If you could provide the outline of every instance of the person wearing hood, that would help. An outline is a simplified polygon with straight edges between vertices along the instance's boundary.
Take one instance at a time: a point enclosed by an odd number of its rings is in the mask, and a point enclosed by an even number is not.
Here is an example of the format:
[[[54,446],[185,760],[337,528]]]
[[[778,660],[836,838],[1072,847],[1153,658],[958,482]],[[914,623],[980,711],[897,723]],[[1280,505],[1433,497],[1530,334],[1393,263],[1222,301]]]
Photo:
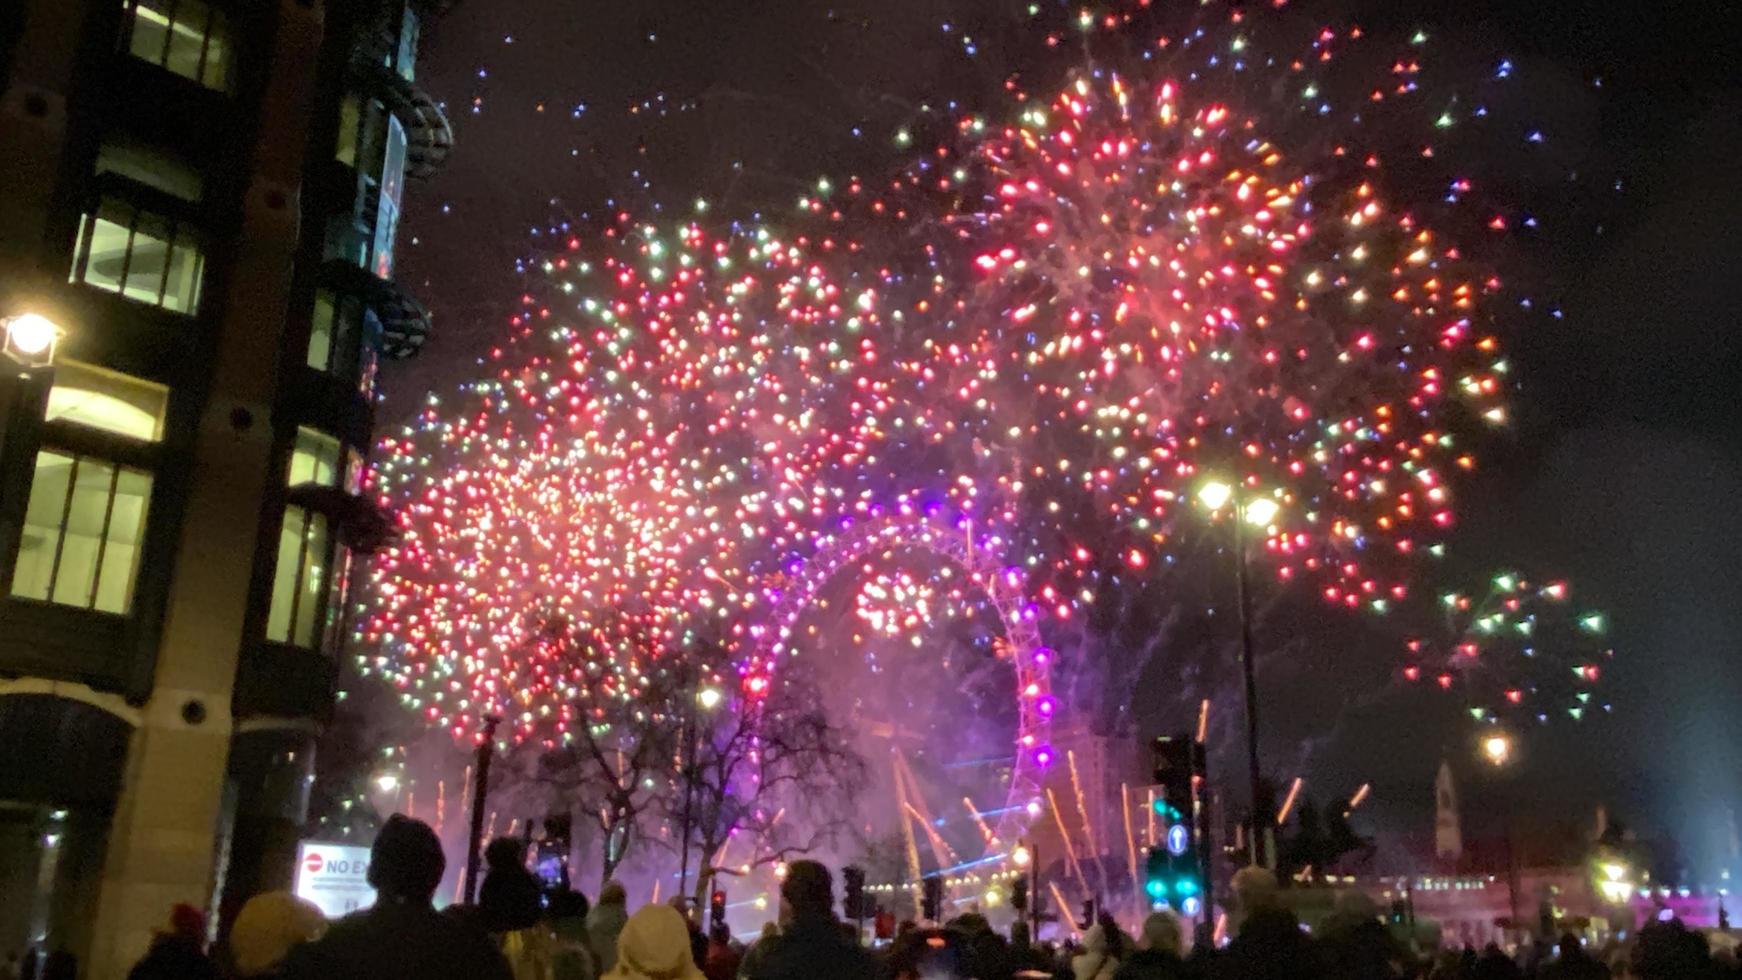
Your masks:
[[[690,948],[689,931],[683,915],[667,905],[653,904],[643,907],[627,919],[618,936],[615,963],[601,980],[705,980],[705,976],[696,965]]]
[[[280,976],[284,962],[296,947],[319,939],[324,933],[328,923],[323,913],[315,905],[284,890],[257,894],[245,903],[232,926],[229,938],[229,961],[237,976],[243,978],[271,978]]]
[[[585,919],[589,945],[596,966],[602,975],[610,970],[616,961],[619,936],[628,921],[626,892],[622,884],[610,879],[603,884],[597,901],[589,911]]]

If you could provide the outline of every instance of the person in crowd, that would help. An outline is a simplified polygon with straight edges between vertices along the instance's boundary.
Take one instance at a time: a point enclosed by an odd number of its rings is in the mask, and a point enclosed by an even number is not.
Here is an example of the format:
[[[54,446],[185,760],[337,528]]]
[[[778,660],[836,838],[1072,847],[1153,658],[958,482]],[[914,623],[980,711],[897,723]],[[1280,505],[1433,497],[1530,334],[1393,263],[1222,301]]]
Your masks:
[[[1114,980],[1182,980],[1187,974],[1184,958],[1184,933],[1179,919],[1170,912],[1163,911],[1150,914],[1144,921],[1140,948],[1129,956],[1114,975]]]
[[[1262,867],[1250,866],[1236,873],[1233,879],[1233,889],[1240,919],[1238,931],[1222,955],[1213,960],[1217,975],[1242,980],[1318,980],[1325,972],[1319,968],[1316,949],[1303,932],[1295,915],[1282,905],[1275,875]]]
[[[290,980],[383,980],[395,977],[442,980],[513,980],[507,962],[486,933],[435,911],[432,901],[445,869],[445,859],[437,835],[423,822],[395,813],[380,830],[373,845],[366,880],[378,891],[375,905],[335,921],[321,940],[293,949],[283,973]]]
[[[1471,980],[1524,980],[1523,970],[1496,943],[1489,943],[1470,969],[1467,975]]]
[[[230,965],[236,976],[242,978],[278,978],[291,951],[303,944],[317,940],[326,930],[328,923],[320,908],[283,890],[257,894],[244,904],[231,928],[228,944]]]
[[[1337,980],[1400,980],[1404,975],[1405,951],[1381,921],[1378,907],[1367,894],[1351,889],[1339,893],[1334,901],[1333,912],[1320,927],[1322,956],[1331,977]]]
[[[496,838],[487,846],[484,857],[488,871],[480,890],[479,908],[485,928],[495,937],[516,980],[551,980],[554,968],[555,944],[550,932],[542,923],[541,892],[537,878],[525,867],[525,850],[522,842],[512,838]]]
[[[586,919],[589,909],[585,898],[581,893],[565,889],[552,896],[547,911],[547,923],[554,939],[553,966],[554,980],[597,980],[599,972],[588,942]]]
[[[698,968],[704,965],[707,953],[708,942],[699,925],[693,903],[684,896],[673,896],[669,901],[670,906],[682,916],[685,922],[693,960]]]
[[[668,905],[651,904],[643,907],[626,921],[619,933],[615,964],[602,980],[706,980],[695,963],[688,942],[688,926],[683,915]]]
[[[589,946],[598,971],[602,974],[611,970],[616,961],[619,936],[629,918],[626,908],[626,892],[622,884],[614,880],[608,880],[602,886],[597,902],[587,914],[586,925]]]
[[[1553,962],[1543,965],[1537,973],[1541,980],[1610,980],[1610,970],[1599,961],[1588,954],[1583,945],[1575,935],[1568,933],[1559,938],[1558,955]]]
[[[714,924],[710,931],[707,951],[703,964],[703,972],[709,980],[735,980],[743,957],[741,953],[733,944],[730,929],[724,922]]]
[[[870,980],[874,973],[873,961],[865,950],[843,937],[833,913],[832,877],[824,866],[814,861],[802,860],[792,863],[780,888],[782,933],[768,948],[755,970],[750,974],[751,980],[807,980],[818,977],[828,977],[832,980]]]
[[[522,842],[512,838],[496,838],[485,848],[484,857],[487,871],[479,892],[479,904],[487,928],[491,933],[504,934],[528,928],[537,924],[541,915],[540,891],[537,879],[525,866],[525,851]]]
[[[1640,980],[1669,980],[1673,978],[1688,978],[1702,980],[1711,972],[1711,963],[1706,939],[1700,933],[1691,931],[1678,919],[1651,922],[1639,930],[1631,957],[1632,972]]]
[[[1104,917],[1090,928],[1084,938],[1084,951],[1072,958],[1070,965],[1075,980],[1112,980],[1129,952],[1126,948],[1124,935],[1108,917]]]
[[[764,923],[758,939],[744,952],[739,965],[737,975],[741,980],[750,976],[759,967],[768,950],[779,937],[779,927],[777,922],[769,921]]]
[[[1033,943],[1029,923],[1023,920],[1019,920],[1012,925],[1010,933],[1009,955],[1013,972],[1025,970],[1051,972],[1054,965],[1052,959],[1045,950]]]
[[[147,953],[130,971],[127,980],[217,980],[218,972],[206,952],[207,921],[204,912],[188,904],[175,904],[170,913],[168,929],[157,934]],[[48,980],[53,963],[52,955],[44,964],[42,979]]]

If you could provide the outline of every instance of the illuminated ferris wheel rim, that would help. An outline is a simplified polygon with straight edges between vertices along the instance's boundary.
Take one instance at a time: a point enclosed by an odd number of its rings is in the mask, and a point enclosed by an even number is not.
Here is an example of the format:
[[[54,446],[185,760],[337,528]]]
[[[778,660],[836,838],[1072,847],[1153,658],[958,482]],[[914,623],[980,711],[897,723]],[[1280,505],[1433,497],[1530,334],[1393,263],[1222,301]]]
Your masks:
[[[1017,680],[1018,726],[1006,802],[1000,809],[987,852],[1012,848],[1041,809],[1044,792],[1039,776],[1056,758],[1049,739],[1051,723],[1059,707],[1049,684],[1054,653],[1042,644],[1037,626],[1042,610],[1023,592],[1023,572],[998,561],[1004,543],[995,534],[976,534],[972,520],[962,515],[949,522],[939,514],[904,506],[894,511],[873,511],[865,516],[844,518],[837,533],[820,537],[811,558],[788,565],[786,584],[778,590],[769,623],[756,629],[756,640],[745,675],[753,693],[761,691],[783,657],[792,655],[791,640],[799,618],[834,577],[865,557],[892,548],[917,548],[950,560],[989,598],[1003,623],[1004,637]]]

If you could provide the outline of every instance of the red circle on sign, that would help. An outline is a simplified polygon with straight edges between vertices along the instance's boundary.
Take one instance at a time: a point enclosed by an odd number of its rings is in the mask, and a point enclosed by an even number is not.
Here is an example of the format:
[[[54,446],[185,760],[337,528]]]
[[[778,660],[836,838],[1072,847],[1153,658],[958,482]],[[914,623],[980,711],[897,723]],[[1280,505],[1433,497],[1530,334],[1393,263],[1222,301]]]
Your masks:
[[[318,873],[322,870],[324,863],[322,857],[317,853],[309,853],[305,859],[305,867],[308,872],[313,873]]]

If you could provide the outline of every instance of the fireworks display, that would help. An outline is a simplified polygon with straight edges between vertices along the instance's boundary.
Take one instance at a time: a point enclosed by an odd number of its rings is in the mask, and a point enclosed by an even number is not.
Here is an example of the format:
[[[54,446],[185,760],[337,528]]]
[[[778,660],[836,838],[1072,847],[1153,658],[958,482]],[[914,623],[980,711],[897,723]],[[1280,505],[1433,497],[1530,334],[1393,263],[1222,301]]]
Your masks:
[[[1506,719],[1528,719],[1542,724],[1559,715],[1576,720],[1611,709],[1597,687],[1614,651],[1607,646],[1605,614],[1577,605],[1566,581],[1534,582],[1513,571],[1494,574],[1484,595],[1449,592],[1438,597],[1443,627],[1433,633],[1407,640],[1401,674],[1408,683],[1429,683],[1467,698],[1470,714],[1481,723],[1496,723]]]
[[[451,398],[433,399],[384,448],[374,486],[403,523],[404,539],[378,561],[359,630],[364,668],[384,675],[428,722],[467,738],[487,712],[512,718],[512,739],[562,740],[577,683],[633,685],[700,632],[727,638],[753,695],[808,644],[907,643],[980,606],[1009,634],[997,646],[1019,673],[1018,758],[1050,762],[1039,714],[1056,710],[1045,680],[1048,631],[1181,560],[1218,519],[1198,502],[1211,478],[1274,510],[1252,541],[1269,581],[1312,590],[1338,608],[1387,613],[1456,521],[1455,481],[1475,464],[1466,442],[1505,419],[1509,368],[1496,335],[1531,309],[1498,276],[1512,234],[1535,220],[1499,206],[1464,166],[1483,141],[1541,142],[1542,134],[1488,110],[1515,83],[1510,61],[1444,83],[1425,68],[1425,36],[1376,41],[1354,26],[1305,26],[1289,12],[1140,3],[1100,12],[1031,5],[1028,33],[1056,70],[1007,77],[999,106],[924,112],[892,133],[905,162],[882,176],[822,179],[788,216],[745,222],[696,202],[689,220],[618,213],[555,223],[538,234],[510,335],[484,360],[486,375]],[[899,533],[872,560],[817,561],[840,538],[900,514],[957,537],[973,559],[886,561]],[[865,570],[833,638],[797,629],[820,567]],[[592,638],[588,663],[553,654],[530,632],[535,610],[558,613]],[[1502,599],[1496,633],[1533,623],[1539,590]],[[1423,646],[1417,672],[1469,673]],[[1535,651],[1494,651],[1531,671]]]

